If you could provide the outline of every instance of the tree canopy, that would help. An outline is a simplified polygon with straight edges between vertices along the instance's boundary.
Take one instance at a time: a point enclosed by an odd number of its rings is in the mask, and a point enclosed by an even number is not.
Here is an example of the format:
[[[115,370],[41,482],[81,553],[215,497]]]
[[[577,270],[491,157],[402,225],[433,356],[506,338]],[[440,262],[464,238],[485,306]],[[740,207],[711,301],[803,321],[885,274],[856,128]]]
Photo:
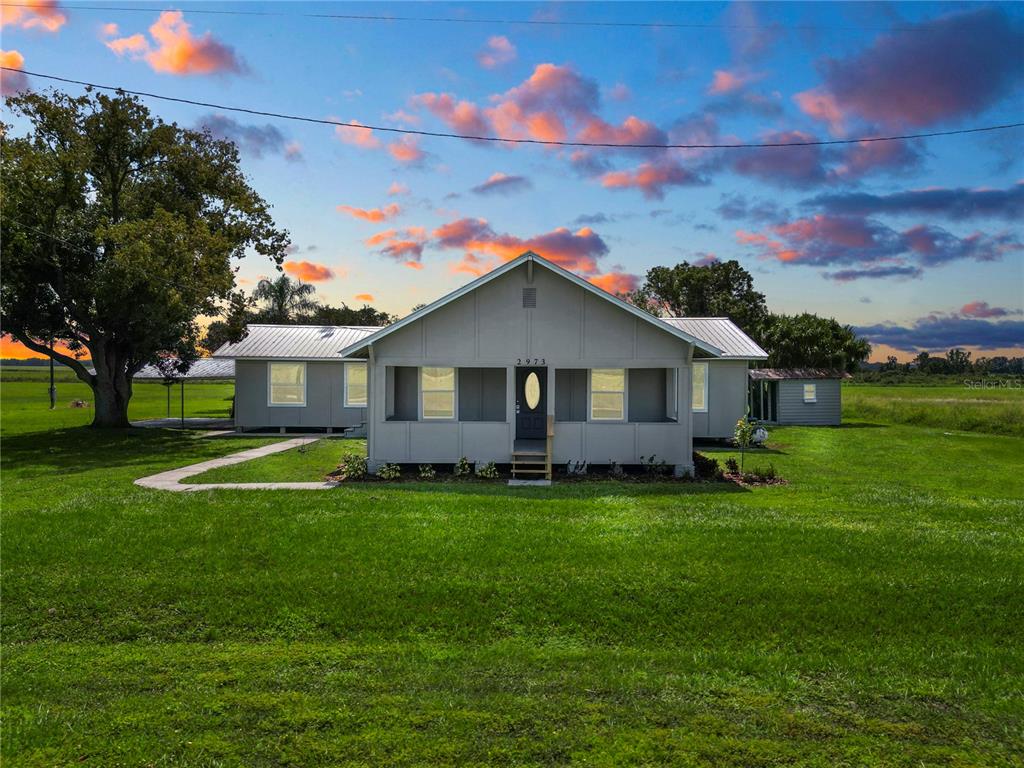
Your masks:
[[[342,303],[339,307],[321,303],[316,296],[315,286],[293,279],[287,275],[281,275],[272,280],[262,279],[249,297],[240,296],[240,300],[231,306],[222,319],[216,320],[209,324],[202,346],[212,353],[227,341],[235,341],[243,335],[245,326],[250,323],[330,325],[381,326],[394,322],[396,318],[369,305],[353,308]]]
[[[649,270],[642,286],[629,297],[631,302],[658,316],[699,317],[728,317],[747,333],[756,338],[768,314],[764,294],[755,290],[752,275],[735,260],[713,262],[706,265],[695,265],[685,261],[672,267],[655,267]]]
[[[841,324],[832,318],[823,318],[808,312],[796,315],[771,315],[765,325],[759,341],[769,354],[768,367],[786,368],[801,367],[817,367],[854,372],[870,353],[871,347],[867,341],[857,336],[850,326]]]
[[[184,366],[196,358],[200,315],[215,315],[234,294],[234,261],[252,250],[279,264],[289,244],[288,234],[275,226],[267,203],[251,188],[240,169],[238,152],[233,143],[161,121],[133,96],[88,93],[76,98],[57,92],[28,93],[6,99],[8,110],[27,119],[28,134],[14,137],[4,125],[2,227],[4,280],[0,293],[0,317],[5,331],[29,348],[67,364],[94,392],[95,404],[94,426],[126,426],[133,375],[148,363],[163,364],[172,357]],[[92,358],[95,374],[74,357],[50,349],[51,340]]]
[[[867,341],[858,337],[850,326],[845,326],[832,319],[805,313],[793,316],[772,314],[768,310],[764,295],[755,289],[752,275],[735,260],[699,265],[684,262],[673,267],[655,267],[649,270],[642,286],[627,297],[634,304],[656,315],[687,317],[728,317],[770,353],[767,365],[774,367],[825,367],[853,372],[869,356],[871,348]]]

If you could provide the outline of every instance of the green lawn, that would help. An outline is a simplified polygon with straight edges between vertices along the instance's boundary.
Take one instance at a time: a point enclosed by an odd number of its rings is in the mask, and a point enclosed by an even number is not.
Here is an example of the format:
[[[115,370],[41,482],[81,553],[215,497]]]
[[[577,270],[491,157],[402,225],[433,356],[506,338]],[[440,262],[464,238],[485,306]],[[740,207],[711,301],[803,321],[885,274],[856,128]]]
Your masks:
[[[318,492],[211,491],[177,495],[132,486],[136,477],[268,442],[260,439],[207,440],[169,431],[135,430],[106,436],[79,427],[84,413],[46,410],[45,399],[10,381],[2,392],[3,765],[557,765],[862,766],[1020,766],[1024,747],[1024,439],[864,420],[836,428],[774,429],[770,450],[747,460],[748,465],[773,463],[790,485],[746,491],[706,485],[599,482],[513,490],[490,484],[365,484]],[[268,473],[316,472],[358,441],[324,440],[305,453],[263,464]],[[159,415],[160,385],[142,385],[133,413]],[[224,387],[208,392],[201,409],[226,408]]]
[[[966,383],[944,386],[932,386],[843,384],[844,418],[933,427],[948,431],[968,431],[1024,437],[1024,387],[1020,379],[1006,379],[1011,383],[1017,383],[1016,387],[994,388],[969,387]]]

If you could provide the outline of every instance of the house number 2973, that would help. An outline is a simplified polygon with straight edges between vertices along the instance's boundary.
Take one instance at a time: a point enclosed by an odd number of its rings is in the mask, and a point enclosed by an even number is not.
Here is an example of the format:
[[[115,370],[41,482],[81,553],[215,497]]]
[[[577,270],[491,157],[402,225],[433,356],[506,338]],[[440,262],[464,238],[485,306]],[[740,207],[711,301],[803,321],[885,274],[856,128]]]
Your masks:
[[[543,358],[516,358],[516,365],[545,365],[547,361]]]

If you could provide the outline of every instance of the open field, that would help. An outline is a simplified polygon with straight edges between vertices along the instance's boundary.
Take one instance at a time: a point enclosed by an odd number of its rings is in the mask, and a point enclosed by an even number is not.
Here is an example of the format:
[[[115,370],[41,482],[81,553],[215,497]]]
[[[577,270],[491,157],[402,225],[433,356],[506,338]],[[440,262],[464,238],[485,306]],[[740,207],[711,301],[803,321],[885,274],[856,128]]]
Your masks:
[[[486,484],[357,484],[319,493],[217,491],[172,495],[131,485],[140,476],[271,441],[253,438],[203,440],[161,429],[101,435],[75,426],[87,420],[82,411],[47,411],[45,397],[15,381],[3,387],[3,761],[5,765],[565,764],[1014,766],[1024,753],[1024,476],[1019,470],[1023,439],[860,419],[841,428],[774,429],[770,450],[747,456],[747,466],[774,464],[790,485],[746,491],[715,485],[592,483],[514,490]],[[317,472],[359,441],[323,440],[309,450],[217,471],[278,476]],[[163,415],[163,387],[139,384],[133,418]],[[190,415],[225,407],[231,386],[212,385]]]
[[[843,384],[843,418],[871,420],[937,428],[947,431],[968,431],[1024,437],[1024,387],[1020,379],[1007,379],[1013,386],[994,388],[968,387],[964,384],[944,386],[898,386]]]

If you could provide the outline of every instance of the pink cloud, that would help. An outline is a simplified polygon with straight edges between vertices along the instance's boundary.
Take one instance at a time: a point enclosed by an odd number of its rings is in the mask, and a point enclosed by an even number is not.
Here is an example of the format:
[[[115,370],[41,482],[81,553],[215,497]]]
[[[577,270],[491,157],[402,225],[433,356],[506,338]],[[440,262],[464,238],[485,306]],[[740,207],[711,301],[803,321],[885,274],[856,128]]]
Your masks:
[[[361,301],[368,302],[374,302],[374,295],[369,293],[361,293],[355,295],[354,299]]]
[[[383,231],[372,236],[365,241],[366,246],[378,249],[381,254],[401,262],[406,266],[411,266],[410,262],[417,263],[421,260],[427,237],[425,229],[421,227],[410,227],[402,230],[391,229]]]
[[[334,272],[325,265],[306,261],[285,261],[283,265],[284,271],[290,275],[300,280],[307,282],[324,282],[334,277]]]
[[[387,193],[390,196],[405,195],[409,194],[409,187],[401,182],[393,181],[389,187]]]
[[[105,45],[120,56],[127,55],[145,60],[154,71],[167,74],[184,75],[230,73],[241,74],[247,71],[246,65],[231,47],[217,40],[208,32],[199,37],[194,37],[181,11],[163,11],[149,30],[152,42],[140,34],[109,40]]]
[[[763,74],[750,72],[743,69],[719,69],[714,72],[712,80],[707,89],[708,95],[723,95],[735,93],[742,90],[748,85],[764,78]]]
[[[516,47],[504,36],[496,35],[490,37],[485,46],[477,55],[477,62],[486,69],[492,69],[515,60],[517,53]]]
[[[0,71],[0,96],[10,96],[27,89],[29,85],[27,76],[23,73],[19,72]],[[0,50],[0,66],[20,69],[24,69],[24,58],[21,53],[15,50],[7,51]]]
[[[820,88],[816,88],[794,94],[793,98],[799,108],[807,115],[816,120],[827,123],[832,133],[836,135],[843,135],[845,131],[844,124],[846,119],[835,98],[832,94]]]
[[[363,127],[363,123],[355,119],[347,121],[346,125],[356,127],[350,128],[339,125],[334,128],[335,136],[344,143],[366,149],[377,149],[381,147],[381,143],[372,129]],[[336,121],[337,118],[330,118]]]
[[[382,208],[364,209],[346,205],[340,205],[336,207],[336,211],[370,222],[382,222],[395,217],[401,212],[400,205],[393,203]]]
[[[610,189],[638,189],[647,199],[663,199],[667,187],[695,185],[705,183],[700,176],[688,170],[670,157],[662,157],[661,159],[644,163],[634,169],[605,172],[601,177],[601,185]]]
[[[395,160],[406,165],[414,165],[420,163],[425,156],[425,152],[419,148],[417,141],[415,139],[407,137],[391,143],[387,147],[388,151]]]
[[[480,109],[473,103],[464,100],[460,101],[448,93],[424,93],[413,97],[413,103],[426,109],[440,119],[454,131],[461,134],[476,135],[485,135],[489,133],[490,128]]]
[[[574,232],[564,227],[546,233],[527,238],[495,233],[486,220],[465,218],[448,223],[435,229],[432,234],[439,248],[461,248],[474,256],[473,265],[480,268],[479,254],[491,255],[501,261],[508,261],[515,258],[525,251],[532,250],[565,268],[587,275],[598,274],[597,260],[608,253],[608,248],[601,237],[587,226]]]
[[[66,23],[67,18],[55,0],[27,0],[23,6],[14,6],[8,5],[0,6],[0,27],[13,26],[25,29],[35,29],[50,32],[56,32]]]
[[[981,301],[974,301],[966,304],[959,310],[959,314],[966,317],[983,318],[992,318],[1003,317],[1023,314],[1021,309],[1014,310],[1001,307],[992,307],[987,302]]]
[[[587,278],[590,283],[603,290],[614,295],[621,295],[626,294],[635,290],[639,287],[640,279],[637,275],[616,271],[592,276]]]
[[[914,25],[914,32],[889,33],[881,35],[866,49],[843,59],[827,59],[821,66],[824,82],[820,90],[828,99],[809,106],[819,117],[833,124],[855,117],[872,124],[879,124],[890,130],[924,126],[979,114],[1013,92],[1024,79],[1024,70],[1020,65],[1020,51],[1024,49],[1024,26],[999,6],[984,6],[952,13]]]

